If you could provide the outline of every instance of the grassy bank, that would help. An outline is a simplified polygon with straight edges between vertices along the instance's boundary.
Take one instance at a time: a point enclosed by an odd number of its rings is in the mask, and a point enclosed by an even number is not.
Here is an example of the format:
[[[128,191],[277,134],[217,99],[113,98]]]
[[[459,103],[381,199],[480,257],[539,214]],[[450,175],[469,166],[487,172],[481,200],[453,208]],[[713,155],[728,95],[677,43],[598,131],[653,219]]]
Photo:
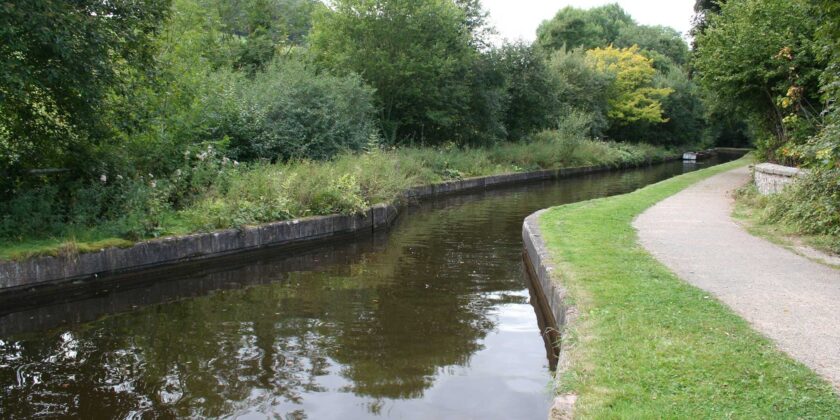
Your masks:
[[[840,418],[840,400],[829,385],[808,369],[780,352],[769,341],[753,331],[745,321],[704,292],[682,281],[641,248],[630,222],[650,206],[700,180],[747,163],[744,159],[680,176],[625,195],[562,206],[546,211],[539,221],[547,244],[560,268],[557,280],[566,284],[581,316],[563,342],[572,360],[571,368],[560,377],[560,391],[577,393],[576,415],[585,418]]]
[[[840,208],[836,202],[840,202],[840,196],[835,197],[833,202],[830,194],[792,191],[785,191],[775,196],[760,196],[754,185],[749,185],[736,192],[736,204],[733,216],[740,220],[752,234],[763,237],[775,243],[790,247],[794,247],[801,243],[829,254],[840,254],[840,214]],[[806,208],[818,206],[821,200],[825,209],[823,218]],[[791,211],[794,206],[800,211]],[[815,222],[824,222],[815,226]],[[826,214],[830,212],[836,213],[833,215]]]
[[[272,164],[268,163],[240,164],[223,157],[211,148],[185,153],[183,166],[174,173],[156,176],[152,174],[130,179],[119,174],[103,174],[91,183],[64,188],[48,187],[23,193],[10,202],[0,204],[0,259],[19,259],[32,256],[94,251],[109,246],[128,246],[142,239],[206,231],[323,214],[357,212],[373,204],[395,199],[408,187],[461,178],[562,167],[640,162],[665,156],[666,150],[645,145],[633,145],[595,141],[553,132],[545,132],[535,136],[530,142],[501,144],[482,149],[457,149],[404,148],[393,150],[373,149],[366,153],[340,155],[331,161],[298,161]]]

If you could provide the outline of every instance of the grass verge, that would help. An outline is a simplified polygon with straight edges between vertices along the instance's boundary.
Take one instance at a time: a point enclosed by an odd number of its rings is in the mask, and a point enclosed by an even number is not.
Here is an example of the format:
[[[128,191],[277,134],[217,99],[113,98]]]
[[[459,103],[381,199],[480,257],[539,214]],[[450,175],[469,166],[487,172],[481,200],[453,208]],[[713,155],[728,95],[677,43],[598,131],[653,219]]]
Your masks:
[[[834,256],[840,255],[840,237],[826,234],[814,234],[805,232],[798,226],[784,220],[774,220],[766,216],[767,209],[771,198],[760,195],[754,185],[749,185],[737,191],[733,216],[742,223],[751,234],[764,238],[774,243],[790,248],[796,248],[801,243],[827,254]]]
[[[22,259],[34,256],[97,250],[110,243],[126,246],[143,239],[207,231],[333,213],[353,214],[373,204],[394,200],[408,187],[461,178],[565,167],[610,164],[641,163],[666,156],[666,149],[640,144],[623,144],[568,137],[550,131],[538,135],[533,141],[500,144],[481,149],[431,148],[373,149],[366,153],[346,153],[328,161],[295,161],[272,164],[266,163],[236,164],[210,148],[198,154],[186,154],[184,166],[171,174],[147,174],[137,177],[107,174],[89,184],[59,188],[53,185],[21,194],[9,203],[0,203],[0,259]]]
[[[650,206],[700,180],[748,163],[743,159],[673,178],[624,195],[561,206],[545,212],[539,222],[545,241],[559,269],[558,280],[564,282],[581,316],[566,336],[563,344],[571,360],[571,367],[559,377],[558,391],[577,393],[576,417],[588,418],[840,418],[840,400],[830,385],[807,368],[782,353],[768,340],[752,330],[746,322],[708,294],[682,281],[646,252],[638,243],[632,220]]]

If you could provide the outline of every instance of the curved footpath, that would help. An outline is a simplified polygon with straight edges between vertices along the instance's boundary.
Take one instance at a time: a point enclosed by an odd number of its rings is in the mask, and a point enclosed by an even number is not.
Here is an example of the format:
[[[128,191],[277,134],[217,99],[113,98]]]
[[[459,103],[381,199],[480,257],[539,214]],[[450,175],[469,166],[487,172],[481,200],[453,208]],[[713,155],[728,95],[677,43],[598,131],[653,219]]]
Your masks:
[[[746,166],[713,176],[662,201],[642,213],[633,223],[642,246],[682,279],[695,286],[711,293],[748,321],[754,328],[774,341],[782,350],[813,369],[840,390],[840,271],[811,261],[784,248],[749,234],[731,219],[733,201],[731,192],[749,182],[750,175]]]
[[[729,219],[728,191],[748,181],[744,159],[684,174],[626,194],[555,207],[528,218],[523,229],[527,254],[543,292],[561,333],[560,353],[567,362],[558,368],[557,392],[562,394],[551,413],[552,418],[840,418],[838,388],[805,364],[830,377],[829,353],[837,351],[837,317],[826,311],[830,302],[837,302],[840,273],[788,254],[784,249],[766,250]],[[771,340],[792,332],[814,338],[821,344],[780,345]],[[792,275],[774,280],[770,273],[775,266],[794,267]],[[813,350],[817,361],[813,364],[790,348]],[[822,272],[829,280],[812,278],[810,271]],[[754,253],[770,256],[770,262],[762,263]],[[641,228],[645,248],[634,225]],[[710,289],[721,299],[711,299]],[[782,350],[805,362],[799,363]]]

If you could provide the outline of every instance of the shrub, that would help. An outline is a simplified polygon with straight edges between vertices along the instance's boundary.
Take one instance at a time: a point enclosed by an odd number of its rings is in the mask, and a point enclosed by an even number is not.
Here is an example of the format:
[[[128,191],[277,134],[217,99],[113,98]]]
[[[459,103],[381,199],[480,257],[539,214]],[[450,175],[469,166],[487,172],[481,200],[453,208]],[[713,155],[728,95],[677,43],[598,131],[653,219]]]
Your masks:
[[[661,109],[666,121],[655,123],[644,121],[637,121],[612,127],[609,132],[610,136],[616,139],[636,141],[664,145],[695,145],[699,144],[706,126],[704,117],[705,111],[700,95],[699,89],[688,77],[684,70],[670,63],[664,73],[657,73],[654,77],[653,84],[658,88],[669,90],[671,94],[661,99]]]
[[[230,137],[230,155],[240,160],[250,160],[264,159],[273,161],[294,158],[327,159],[345,150],[360,151],[375,134],[373,92],[356,76],[335,76],[325,73],[319,74],[298,59],[276,60],[263,72],[257,74],[253,80],[247,79],[240,81],[237,89],[236,114],[226,122],[220,133]]]
[[[781,222],[794,226],[802,233],[821,235],[829,235],[838,238],[836,249],[840,249],[840,170],[836,169],[813,170],[807,177],[800,180],[780,194],[772,196],[768,199],[765,220],[769,222]]]
[[[38,236],[51,233],[62,220],[60,210],[58,206],[58,188],[54,186],[46,186],[28,191],[24,194],[20,194],[7,201],[0,202],[0,237],[7,238],[16,238],[32,236]]]
[[[552,145],[556,152],[552,158],[557,162],[569,163],[573,161],[580,146],[585,142],[593,124],[593,119],[591,115],[582,111],[576,110],[572,110],[559,118],[559,122],[557,128],[553,130],[545,130],[539,133],[534,136],[534,143],[544,143]],[[546,166],[545,163],[540,166]]]

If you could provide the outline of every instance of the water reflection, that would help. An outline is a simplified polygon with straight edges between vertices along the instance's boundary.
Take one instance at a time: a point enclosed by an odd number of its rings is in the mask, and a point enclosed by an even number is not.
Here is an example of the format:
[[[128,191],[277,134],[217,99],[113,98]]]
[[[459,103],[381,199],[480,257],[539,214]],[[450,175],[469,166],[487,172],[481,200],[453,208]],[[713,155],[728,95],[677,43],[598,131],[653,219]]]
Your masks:
[[[683,171],[682,162],[641,170],[597,175],[446,198],[408,209],[390,233],[364,238],[347,238],[343,243],[307,250],[275,250],[106,281],[106,291],[90,297],[90,285],[81,285],[60,300],[28,308],[24,298],[5,302],[0,325],[0,417],[68,416],[87,417],[216,417],[221,416],[311,418],[404,417],[529,418],[545,416],[548,405],[549,364],[523,274],[520,232],[522,219],[537,208],[623,192]]]

